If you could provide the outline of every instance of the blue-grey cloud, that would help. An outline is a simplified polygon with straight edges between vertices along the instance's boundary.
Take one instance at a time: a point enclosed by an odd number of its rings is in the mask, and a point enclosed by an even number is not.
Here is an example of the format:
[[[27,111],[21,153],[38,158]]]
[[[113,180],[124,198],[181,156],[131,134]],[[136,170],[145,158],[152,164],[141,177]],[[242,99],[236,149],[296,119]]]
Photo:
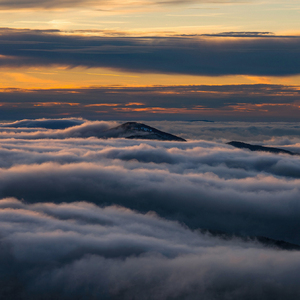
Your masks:
[[[291,151],[300,152],[297,145],[300,141],[299,137],[300,133],[300,127],[298,122],[232,122],[191,120],[193,121],[146,121],[146,123],[155,128],[178,135],[190,140],[199,140],[214,141],[224,143],[234,140],[265,145],[265,146],[272,145],[286,148]],[[103,137],[103,131],[120,125],[123,121],[90,121],[81,119],[73,119],[76,124],[77,121],[79,125],[69,127],[62,130],[56,129],[43,128],[43,124],[47,124],[47,127],[56,127],[60,122],[69,124],[69,119],[62,119],[24,120],[12,122],[4,122],[0,123],[0,139],[43,139],[47,138],[54,139],[99,137]],[[28,128],[24,127],[15,127],[16,124],[26,124],[30,124]],[[38,125],[34,129],[34,124]]]
[[[226,138],[240,136],[266,145],[271,144],[294,149],[300,148],[299,127],[297,123],[269,123],[213,122],[152,122],[158,129],[184,132],[199,139],[189,139],[186,143],[115,139],[98,139],[102,131],[115,126],[118,122],[90,121],[82,119],[39,119],[0,124],[0,298],[11,300],[20,299],[48,300],[115,299],[200,299],[281,299],[286,298],[294,300],[299,298],[299,251],[300,241],[298,231],[300,216],[299,196],[300,164],[296,156],[255,152],[237,149],[225,144]],[[74,125],[77,121],[79,125],[56,130],[57,125]]]
[[[291,86],[264,84],[257,84],[253,85],[235,85],[209,86],[201,85],[181,86],[117,87],[98,87],[82,89],[19,90],[17,89],[1,90],[0,97],[0,103],[1,107],[0,116],[2,120],[49,118],[55,118],[62,115],[73,117],[82,117],[96,120],[100,119],[107,120],[179,120],[183,121],[188,120],[193,121],[197,120],[238,121],[299,121],[299,101],[300,91],[297,86]]]
[[[299,259],[300,251],[283,251],[276,248],[266,247],[255,241],[246,242],[236,238],[225,240],[195,231],[191,231],[177,223],[164,220],[158,217],[154,213],[140,214],[125,208],[115,206],[100,208],[95,205],[83,202],[66,204],[41,203],[29,205],[12,198],[0,200],[1,245],[0,250],[0,295],[9,300],[18,299],[103,299],[166,299],[221,299],[225,296],[229,299],[281,299],[285,297],[292,299],[299,299],[298,276],[300,268]]]
[[[73,126],[80,125],[84,123],[84,121],[79,119],[69,119],[65,118],[67,119],[48,119],[28,120],[24,120],[7,123],[3,124],[2,127],[15,128],[37,128],[56,129],[65,129]]]
[[[125,71],[130,71],[148,73],[165,73],[215,76],[247,74],[252,75],[277,76],[295,75],[300,73],[300,59],[299,55],[300,41],[299,37],[238,38],[234,39],[194,37],[110,37],[66,35],[60,32],[49,31],[2,29],[0,37],[0,66],[39,66],[62,65],[73,67],[79,66],[90,67],[107,67]]]
[[[299,159],[297,157],[239,150],[220,142],[191,140],[186,143],[129,140],[119,139],[104,140],[96,138],[103,128],[114,127],[113,123],[87,121],[83,124],[62,130],[38,129],[34,131],[24,132],[22,128],[14,128],[7,132],[4,127],[1,133],[1,142],[0,197],[16,197],[31,203],[42,201],[53,202],[63,202],[84,201],[93,202],[99,205],[120,205],[143,212],[154,211],[163,217],[182,222],[191,228],[197,228],[248,236],[263,236],[296,244],[300,244],[298,233],[291,228],[297,228],[299,221],[298,199],[300,171]],[[240,127],[240,135],[248,129]],[[218,124],[219,130],[225,124]],[[266,132],[273,133],[267,127]],[[231,130],[229,126],[224,132]]]

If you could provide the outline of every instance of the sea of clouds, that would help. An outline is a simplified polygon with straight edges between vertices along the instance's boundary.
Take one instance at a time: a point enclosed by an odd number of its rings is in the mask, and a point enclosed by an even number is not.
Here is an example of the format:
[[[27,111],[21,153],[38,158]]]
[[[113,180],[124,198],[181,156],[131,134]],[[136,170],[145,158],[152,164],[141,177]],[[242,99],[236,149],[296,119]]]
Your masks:
[[[225,143],[232,140],[249,141],[263,145],[271,145],[298,152],[300,148],[300,126],[294,123],[260,123],[148,122],[153,127],[186,137],[188,142],[172,142],[99,138],[104,130],[117,126],[120,122],[87,121],[82,119],[46,120],[41,119],[0,124],[0,298],[7,299],[205,299],[300,299],[299,283],[300,259],[300,237],[298,231],[300,227],[300,160],[298,156],[235,149]]]

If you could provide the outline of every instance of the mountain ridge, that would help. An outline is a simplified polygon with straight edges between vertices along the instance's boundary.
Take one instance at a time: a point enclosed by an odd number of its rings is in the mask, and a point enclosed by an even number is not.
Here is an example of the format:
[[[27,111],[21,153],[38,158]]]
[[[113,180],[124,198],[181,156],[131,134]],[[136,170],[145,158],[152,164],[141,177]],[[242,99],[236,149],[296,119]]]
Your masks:
[[[103,132],[103,138],[116,138],[137,139],[157,140],[168,141],[177,141],[186,142],[186,140],[182,138],[169,133],[164,132],[159,130],[155,128],[142,123],[136,122],[127,122],[118,126],[107,130]]]
[[[272,153],[277,154],[300,155],[298,153],[294,153],[294,152],[279,148],[271,147],[264,147],[266,146],[248,144],[243,142],[235,141],[230,141],[232,142],[228,142],[227,144],[240,149],[247,149],[251,151],[259,151]]]

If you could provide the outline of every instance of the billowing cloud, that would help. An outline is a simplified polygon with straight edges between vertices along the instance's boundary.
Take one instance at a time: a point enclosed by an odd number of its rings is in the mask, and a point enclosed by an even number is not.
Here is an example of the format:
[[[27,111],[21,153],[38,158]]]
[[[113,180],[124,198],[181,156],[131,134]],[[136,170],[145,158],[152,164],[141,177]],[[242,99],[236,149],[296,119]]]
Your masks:
[[[108,122],[102,121],[93,121],[95,122],[84,121],[81,119],[43,119],[39,120],[28,120],[18,121],[10,123],[2,123],[2,137],[6,137],[13,136],[16,138],[34,139],[51,138],[55,139],[74,138],[79,137],[84,138],[93,136],[96,137],[102,137],[105,130],[115,127],[119,123],[112,121]],[[35,127],[35,129],[30,129]],[[1,127],[0,130],[1,133]]]
[[[184,143],[174,142],[116,139],[98,139],[102,131],[115,126],[118,122],[90,121],[83,119],[39,119],[0,123],[0,297],[10,300],[85,299],[207,299],[295,299],[299,299],[300,243],[298,231],[300,216],[299,196],[300,176],[299,156],[253,152],[237,149],[225,144],[226,139],[235,136],[254,139],[256,130],[262,131],[256,143],[279,145],[284,148],[300,149],[298,124],[280,124],[267,124],[187,122],[152,122],[161,130],[180,128],[186,135],[198,130],[198,135],[211,140],[191,139]]]
[[[199,299],[220,299],[220,295],[233,299],[251,299],[255,298],[268,299],[281,299],[285,297],[296,299],[300,296],[298,287],[299,259],[300,253],[296,251],[283,251],[277,248],[266,247],[254,241],[244,242],[238,239],[225,240],[195,231],[191,231],[177,223],[160,219],[153,213],[142,215],[128,209],[114,206],[102,208],[84,202],[65,204],[41,203],[29,205],[12,198],[0,200],[1,243],[0,252],[0,290],[5,299],[90,299],[132,299],[136,297],[140,299]]]
[[[190,227],[247,236],[262,236],[300,245],[300,241],[297,232],[291,229],[299,225],[298,195],[299,191],[300,169],[298,156],[278,155],[236,149],[223,143],[191,140],[185,143],[112,139],[104,140],[93,137],[114,123],[98,122],[89,122],[62,130],[40,130],[25,132],[21,129],[14,128],[7,132],[3,127],[1,144],[0,197],[16,197],[30,203],[43,201],[55,203],[81,201],[93,202],[100,206],[111,205],[120,205],[143,212],[154,211],[162,217],[179,221]]]
[[[67,119],[47,119],[27,120],[17,121],[9,123],[6,123],[2,124],[2,127],[6,127],[11,128],[9,127],[16,128],[36,128],[57,129],[65,129],[73,126],[80,125],[84,123],[84,121],[79,119],[69,119],[65,118]]]
[[[300,128],[298,122],[270,122],[229,122],[198,120],[190,121],[147,121],[146,123],[151,126],[182,137],[191,140],[198,140],[215,141],[224,143],[235,140],[266,145],[283,146],[289,150],[296,152],[300,152],[300,150],[297,145],[300,141],[299,137],[300,133]],[[29,119],[20,121],[0,123],[0,139],[47,139],[54,139],[99,137],[103,137],[103,131],[122,124],[122,121],[90,121],[83,119],[67,119],[36,119],[38,120]],[[62,125],[67,127],[64,129],[56,129]],[[29,127],[22,127],[26,125],[27,123]],[[81,125],[75,125],[76,123]]]
[[[252,38],[198,37],[134,37],[110,37],[65,35],[57,31],[45,31],[2,29],[0,36],[0,65],[13,67],[20,66],[45,66],[62,65],[72,67],[82,66],[87,67],[104,67],[133,72],[202,75],[212,76],[229,75],[239,75],[243,74],[265,76],[283,76],[299,74],[300,66],[299,50],[300,40],[299,36],[291,37],[256,37]]]
[[[206,121],[196,120],[194,121],[183,121],[179,122],[165,121],[149,121],[148,123],[152,126],[158,126],[165,131],[174,133],[189,139],[200,139],[214,141],[226,142],[236,140],[252,143],[279,146],[277,147],[283,146],[300,153],[300,150],[297,145],[300,141],[299,137],[300,133],[299,122],[236,122]]]

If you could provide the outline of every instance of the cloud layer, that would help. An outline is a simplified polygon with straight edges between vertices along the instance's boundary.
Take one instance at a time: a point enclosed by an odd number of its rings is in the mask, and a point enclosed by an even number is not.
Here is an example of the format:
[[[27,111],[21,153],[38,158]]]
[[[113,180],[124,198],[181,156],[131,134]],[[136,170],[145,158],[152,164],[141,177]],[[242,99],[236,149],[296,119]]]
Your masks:
[[[202,133],[210,136],[210,140],[190,139],[187,143],[97,138],[103,130],[115,126],[117,122],[89,121],[82,119],[41,119],[2,123],[0,129],[0,296],[8,300],[25,299],[47,300],[52,299],[200,299],[299,299],[299,251],[282,249],[298,249],[300,244],[298,231],[300,216],[299,196],[300,176],[300,165],[298,156],[278,155],[236,149],[224,143],[224,138],[237,134],[241,137],[252,130],[246,123],[210,123],[208,128],[202,127]],[[300,142],[296,142],[297,126],[285,124],[281,135],[276,124],[251,124],[261,130],[260,143],[264,144],[289,141],[289,145],[280,146],[295,149],[300,148]],[[158,122],[157,127],[164,130],[169,127],[191,133],[199,124]],[[293,138],[284,135],[289,130],[295,134]],[[219,138],[222,129],[223,141]]]
[[[198,232],[193,232],[174,222],[162,220],[152,213],[144,215],[119,207],[100,208],[94,205],[83,202],[57,205],[50,203],[27,205],[12,198],[0,200],[1,247],[0,252],[1,269],[0,274],[0,290],[5,299],[84,299],[159,299],[220,299],[225,297],[229,299],[251,299],[255,298],[268,299],[281,299],[286,296],[293,300],[299,298],[298,277],[300,252],[284,251],[273,248],[266,248],[256,242],[244,242],[238,239],[223,240]]]
[[[3,128],[1,150],[0,197],[16,197],[31,203],[42,201],[58,203],[62,201],[70,202],[79,201],[93,202],[99,205],[120,205],[143,212],[154,211],[163,217],[182,222],[191,228],[199,228],[239,235],[263,236],[300,245],[298,234],[294,229],[299,225],[298,195],[299,191],[300,169],[299,158],[285,155],[273,155],[266,153],[256,153],[236,149],[223,143],[191,140],[186,143],[126,140],[122,139],[103,140],[92,137],[101,134],[101,130],[115,126],[115,123],[99,122],[84,122],[86,123],[61,130],[38,129],[27,132],[22,129]]]
[[[28,90],[12,89],[0,89],[0,119],[5,120],[13,120],[26,117],[31,118],[64,116],[83,117],[90,119],[123,120],[184,120],[247,121],[276,121],[299,122],[300,106],[299,100],[300,90],[298,86],[263,84],[255,84],[253,85],[217,85],[209,86],[205,85],[128,87],[103,87],[68,89],[52,89],[44,90],[32,89]],[[181,130],[180,126],[175,130]],[[257,136],[261,132],[255,132]]]
[[[29,66],[49,66],[60,65],[72,67],[82,66],[87,67],[106,67],[131,72],[177,74],[202,75],[210,76],[233,75],[284,76],[299,74],[300,66],[299,50],[300,44],[300,37],[258,37],[250,38],[198,37],[153,37],[149,38],[113,37],[109,38],[96,36],[63,35],[60,31],[50,31],[2,29],[0,36],[0,65],[12,67]]]
[[[69,119],[65,118],[67,119],[50,119],[52,120],[47,119],[27,120],[17,121],[9,123],[6,123],[2,124],[2,127],[15,128],[32,128],[36,128],[57,129],[65,129],[73,126],[80,125],[84,123],[84,121],[79,119]]]

